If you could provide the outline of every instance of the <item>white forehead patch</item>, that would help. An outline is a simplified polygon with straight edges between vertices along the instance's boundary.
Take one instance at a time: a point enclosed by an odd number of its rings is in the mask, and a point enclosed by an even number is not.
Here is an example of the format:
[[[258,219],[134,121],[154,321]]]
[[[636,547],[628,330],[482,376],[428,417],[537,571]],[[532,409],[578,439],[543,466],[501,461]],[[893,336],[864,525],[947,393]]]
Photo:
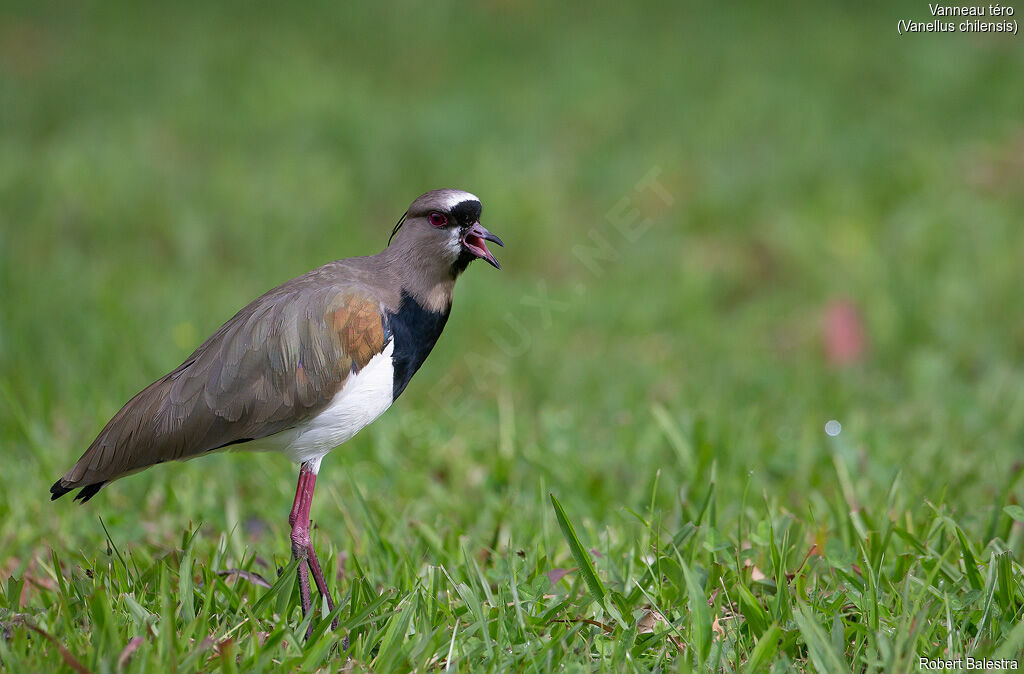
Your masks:
[[[450,191],[445,197],[443,204],[444,209],[448,210],[465,201],[481,201],[478,197],[470,193],[462,191]]]

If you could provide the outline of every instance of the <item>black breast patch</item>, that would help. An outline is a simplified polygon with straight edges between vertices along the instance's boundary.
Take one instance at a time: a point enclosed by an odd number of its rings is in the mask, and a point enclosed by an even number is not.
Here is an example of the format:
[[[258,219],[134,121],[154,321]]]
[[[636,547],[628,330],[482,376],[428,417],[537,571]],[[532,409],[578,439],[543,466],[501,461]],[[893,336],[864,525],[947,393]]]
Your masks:
[[[441,333],[449,316],[449,311],[441,312],[428,311],[413,298],[403,291],[402,300],[397,312],[386,312],[387,328],[394,337],[394,349],[392,354],[393,370],[393,400],[397,400],[432,349]]]

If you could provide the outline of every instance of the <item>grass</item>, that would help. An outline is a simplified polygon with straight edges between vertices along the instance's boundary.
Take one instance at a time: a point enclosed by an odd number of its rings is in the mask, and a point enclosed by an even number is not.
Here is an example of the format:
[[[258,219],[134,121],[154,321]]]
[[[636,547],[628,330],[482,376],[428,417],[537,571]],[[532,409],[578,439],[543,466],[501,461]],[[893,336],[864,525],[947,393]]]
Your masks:
[[[1020,466],[1024,424],[1024,325],[1018,262],[1024,257],[1024,89],[1019,37],[954,35],[896,36],[897,19],[924,20],[917,5],[801,6],[626,6],[583,15],[534,3],[369,7],[83,3],[70,10],[6,3],[0,6],[0,656],[4,671],[538,670],[917,671],[919,658],[1019,658],[1024,649],[1024,515]],[[232,453],[156,468],[111,485],[84,507],[48,500],[48,489],[127,398],[178,363],[236,309],[264,290],[329,259],[377,251],[406,204],[422,190],[458,186],[483,196],[485,225],[505,239],[501,272],[474,266],[460,282],[453,316],[436,350],[391,412],[324,461],[313,506],[314,538],[339,603],[339,631],[322,609],[306,642],[288,555],[287,519],[297,471],[279,456]],[[842,302],[854,305],[868,339],[864,353],[843,365],[824,356],[822,318]],[[831,418],[843,423],[836,437],[823,432]]]

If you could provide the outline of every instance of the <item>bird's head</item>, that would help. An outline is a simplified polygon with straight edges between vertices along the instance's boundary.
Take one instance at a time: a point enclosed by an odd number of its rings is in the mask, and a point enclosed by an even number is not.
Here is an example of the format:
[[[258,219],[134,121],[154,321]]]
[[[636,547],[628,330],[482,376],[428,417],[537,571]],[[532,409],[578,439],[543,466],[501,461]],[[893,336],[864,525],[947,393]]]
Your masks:
[[[453,276],[458,276],[474,259],[481,258],[500,270],[500,265],[486,245],[487,240],[503,247],[503,242],[480,224],[482,206],[479,198],[470,193],[452,189],[442,189],[427,192],[416,199],[396,225],[389,245],[400,245],[413,251],[421,260],[430,259],[438,260],[449,267]]]

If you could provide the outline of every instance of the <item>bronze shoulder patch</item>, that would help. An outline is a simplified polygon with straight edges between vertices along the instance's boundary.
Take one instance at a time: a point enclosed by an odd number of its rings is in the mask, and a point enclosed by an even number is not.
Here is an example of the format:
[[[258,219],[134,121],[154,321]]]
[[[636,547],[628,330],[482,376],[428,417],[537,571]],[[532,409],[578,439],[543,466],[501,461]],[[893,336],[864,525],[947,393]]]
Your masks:
[[[383,344],[383,328],[382,319],[377,303],[355,295],[349,295],[342,302],[341,306],[331,312],[329,322],[338,336],[340,344],[346,355],[351,359],[354,369],[361,369],[376,355],[381,352]]]

